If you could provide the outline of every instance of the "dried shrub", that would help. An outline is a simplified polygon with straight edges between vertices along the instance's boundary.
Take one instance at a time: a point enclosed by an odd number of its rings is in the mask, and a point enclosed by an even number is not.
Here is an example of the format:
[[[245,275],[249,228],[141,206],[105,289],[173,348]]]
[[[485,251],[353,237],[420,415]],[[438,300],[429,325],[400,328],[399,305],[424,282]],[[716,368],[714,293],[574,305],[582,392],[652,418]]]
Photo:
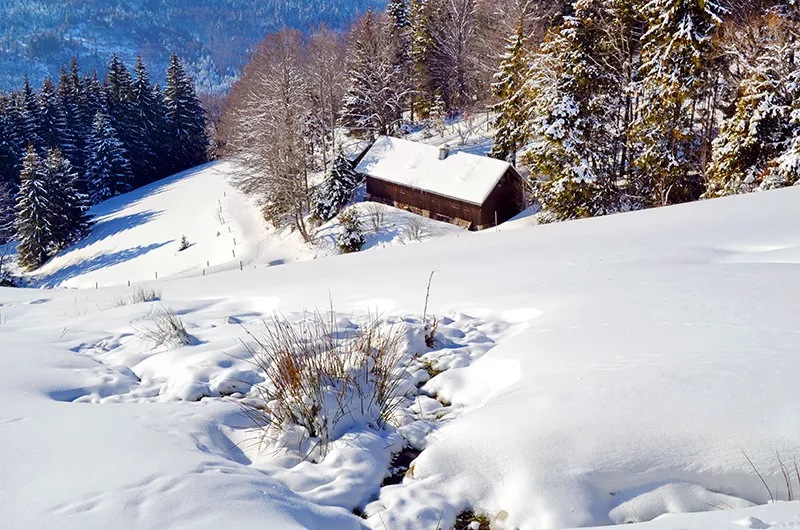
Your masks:
[[[408,242],[415,241],[421,241],[426,233],[426,228],[424,218],[417,215],[411,215],[403,226],[401,234],[403,239]]]
[[[423,322],[424,340],[427,348],[432,349],[436,348],[436,333],[439,325],[438,321],[434,316],[429,322],[428,315],[428,305],[429,303],[431,286],[434,275],[436,271],[432,271],[429,280],[426,291],[425,303],[422,320]]]
[[[143,303],[148,303],[160,300],[162,294],[161,290],[158,290],[141,286],[138,286],[134,288],[133,292],[126,297],[124,296],[118,297],[113,300],[110,305],[112,309],[132,305]]]
[[[385,211],[382,205],[375,203],[369,203],[365,208],[370,226],[374,232],[378,232],[383,227],[385,220]]]
[[[244,411],[262,431],[262,440],[300,447],[305,457],[312,459],[325,458],[329,444],[356,425],[366,425],[378,430],[392,423],[396,411],[402,404],[406,392],[408,375],[406,368],[415,357],[404,352],[401,330],[372,317],[359,327],[340,328],[336,315],[332,310],[326,317],[317,312],[308,314],[299,322],[294,323],[281,316],[275,315],[260,338],[248,332],[255,345],[251,350],[255,364],[265,373],[265,383],[254,387],[259,399],[244,405]]]
[[[132,304],[148,303],[160,300],[163,291],[142,286],[136,286],[129,298]]]
[[[162,306],[151,313],[150,318],[152,325],[137,330],[141,338],[146,342],[150,344],[153,349],[163,346],[174,348],[191,344],[192,342],[192,337],[186,330],[184,324],[179,316],[170,308]]]

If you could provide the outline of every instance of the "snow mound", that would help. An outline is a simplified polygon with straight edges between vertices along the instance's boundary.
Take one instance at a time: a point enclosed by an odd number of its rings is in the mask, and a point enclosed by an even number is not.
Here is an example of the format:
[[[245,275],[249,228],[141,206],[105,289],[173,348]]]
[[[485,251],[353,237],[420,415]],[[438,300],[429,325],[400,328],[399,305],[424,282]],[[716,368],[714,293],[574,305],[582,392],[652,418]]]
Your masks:
[[[360,202],[351,206],[356,212],[365,236],[365,241],[361,252],[373,249],[386,248],[409,245],[447,236],[469,237],[471,233],[455,225],[420,216],[404,210],[373,202]],[[319,255],[336,255],[337,238],[342,229],[339,220],[335,218],[317,229],[315,243]]]

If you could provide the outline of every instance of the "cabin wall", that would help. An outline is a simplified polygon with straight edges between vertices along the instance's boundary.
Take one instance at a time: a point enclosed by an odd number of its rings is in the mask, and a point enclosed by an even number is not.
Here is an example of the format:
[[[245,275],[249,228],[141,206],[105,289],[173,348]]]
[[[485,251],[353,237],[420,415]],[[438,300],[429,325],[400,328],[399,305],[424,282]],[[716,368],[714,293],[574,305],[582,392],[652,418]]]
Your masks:
[[[421,210],[431,218],[447,222],[451,222],[458,218],[477,226],[481,218],[481,208],[477,205],[464,202],[458,200],[387,182],[366,176],[367,188],[367,199],[387,203],[400,208]]]
[[[485,229],[505,222],[519,214],[524,208],[524,192],[522,179],[512,167],[507,172],[485,201],[481,209],[481,214],[476,224],[478,229]]]

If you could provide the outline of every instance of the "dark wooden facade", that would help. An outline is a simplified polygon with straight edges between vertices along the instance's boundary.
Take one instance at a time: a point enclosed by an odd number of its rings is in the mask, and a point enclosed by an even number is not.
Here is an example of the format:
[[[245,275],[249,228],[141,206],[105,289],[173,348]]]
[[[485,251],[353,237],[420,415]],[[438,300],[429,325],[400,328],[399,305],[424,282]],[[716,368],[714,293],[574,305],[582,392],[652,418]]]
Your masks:
[[[406,209],[420,215],[445,222],[450,222],[475,231],[491,227],[509,220],[524,209],[523,184],[522,179],[514,168],[510,167],[489,195],[483,205],[479,205],[378,179],[366,174],[367,200],[388,204],[399,208]]]

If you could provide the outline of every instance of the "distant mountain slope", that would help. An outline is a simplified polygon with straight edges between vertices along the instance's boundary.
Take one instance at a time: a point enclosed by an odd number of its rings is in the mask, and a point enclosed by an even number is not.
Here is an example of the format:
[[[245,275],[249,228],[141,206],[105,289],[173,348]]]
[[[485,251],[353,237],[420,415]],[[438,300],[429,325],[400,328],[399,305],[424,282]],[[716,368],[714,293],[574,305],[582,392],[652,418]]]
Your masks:
[[[129,61],[141,52],[155,73],[163,71],[169,53],[175,51],[188,61],[202,91],[208,91],[228,84],[248,55],[248,51],[268,33],[286,27],[306,29],[323,24],[338,28],[348,25],[355,16],[368,8],[383,9],[386,0],[129,0],[123,1],[107,0],[54,2],[50,0],[2,0],[0,4],[0,90],[16,88],[27,73],[38,84],[40,77],[57,74],[60,65],[77,55],[85,68],[102,68],[111,52],[119,52]]]

